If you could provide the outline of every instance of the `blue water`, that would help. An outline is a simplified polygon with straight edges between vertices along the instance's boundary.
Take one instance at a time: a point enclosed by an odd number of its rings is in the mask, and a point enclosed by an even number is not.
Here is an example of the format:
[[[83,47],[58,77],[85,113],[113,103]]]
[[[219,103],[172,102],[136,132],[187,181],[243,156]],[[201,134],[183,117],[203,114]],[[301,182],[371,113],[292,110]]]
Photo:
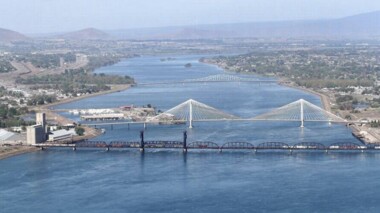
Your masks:
[[[297,90],[275,84],[239,83],[235,82],[227,83],[179,84],[139,86],[120,92],[91,98],[58,106],[57,109],[99,108],[116,107],[133,104],[139,106],[150,104],[160,110],[165,111],[191,98],[231,114],[244,118],[251,118],[302,98],[314,104],[321,105],[319,97]],[[195,129],[188,129],[186,125],[172,126],[149,126],[145,133],[147,140],[159,139],[164,140],[181,140],[183,130],[188,130],[189,141],[211,141],[221,144],[234,141],[242,141],[254,144],[270,141],[284,142],[291,144],[302,142],[319,142],[327,145],[333,142],[358,142],[351,134],[350,130],[341,125],[330,126],[326,123],[307,123],[304,129],[299,128],[300,122],[214,122],[212,123],[195,123]],[[105,67],[95,71],[101,73],[133,76],[138,83],[174,81],[204,77],[224,73],[217,67],[197,62],[200,56],[182,56],[173,61],[160,62],[160,57],[145,57],[129,59],[113,66]],[[105,141],[120,140],[138,140],[139,133],[142,129],[142,125],[131,125],[129,129],[125,126],[114,126],[112,130],[107,126],[107,133],[96,139]],[[68,113],[61,113],[79,122],[79,118]],[[185,63],[192,63],[192,68],[184,68]],[[266,80],[266,78],[256,77]]]
[[[237,152],[191,151],[185,155],[179,150],[147,150],[144,155],[136,150],[125,151],[115,150],[108,152],[104,150],[79,150],[75,151],[56,149],[36,152],[10,158],[0,161],[0,212],[167,212],[330,212],[380,212],[379,169],[378,165],[380,154],[373,152],[292,152]],[[86,99],[57,107],[62,109],[75,108],[96,108],[115,107],[132,104],[139,105],[151,104],[161,110],[166,110],[190,98],[200,101],[224,111],[246,118],[255,116],[301,98],[320,105],[318,97],[296,90],[274,84],[222,83],[211,84],[151,86],[137,87],[122,92]],[[216,123],[195,123],[195,128],[190,130],[185,125],[171,126],[161,126],[149,125],[146,134],[146,139],[181,139],[182,130],[189,131],[189,141],[202,140],[212,141],[222,144],[228,141],[246,141],[255,144],[266,141],[277,141],[292,144],[304,141],[328,144],[342,141],[359,143],[343,125],[330,125],[323,123],[306,123],[306,127],[302,130],[297,122],[218,122]],[[197,63],[198,56],[182,56],[175,61],[161,62],[159,57],[145,57],[125,60],[116,65],[96,70],[100,72],[134,76],[138,82],[148,82],[184,79],[202,77],[223,72],[214,66]],[[143,126],[131,125],[129,129],[125,126],[115,126],[97,139],[106,141],[119,140],[136,140]],[[183,65],[190,62],[194,65],[187,70]],[[64,113],[74,119],[78,118]]]

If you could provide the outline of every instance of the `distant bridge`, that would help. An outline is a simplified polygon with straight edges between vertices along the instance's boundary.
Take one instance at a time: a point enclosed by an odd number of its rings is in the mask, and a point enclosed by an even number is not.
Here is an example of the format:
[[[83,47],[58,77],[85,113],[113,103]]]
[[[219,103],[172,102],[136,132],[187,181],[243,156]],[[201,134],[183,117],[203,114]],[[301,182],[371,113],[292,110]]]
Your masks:
[[[205,77],[192,79],[188,79],[177,81],[154,82],[136,83],[137,86],[148,85],[162,85],[179,84],[200,83],[208,83],[229,82],[240,82],[261,83],[278,83],[278,81],[276,80],[268,80],[256,78],[244,77],[240,77],[236,75],[220,74],[216,74],[218,75],[213,75]]]

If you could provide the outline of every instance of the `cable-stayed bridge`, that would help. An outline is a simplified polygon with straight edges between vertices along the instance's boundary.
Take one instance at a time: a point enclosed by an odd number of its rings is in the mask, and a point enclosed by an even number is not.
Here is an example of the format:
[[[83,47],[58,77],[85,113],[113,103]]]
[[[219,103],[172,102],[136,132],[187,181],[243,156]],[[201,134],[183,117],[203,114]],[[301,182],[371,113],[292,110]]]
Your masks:
[[[327,111],[307,101],[301,99],[286,105],[264,114],[252,118],[252,120],[275,121],[301,121],[301,127],[304,127],[304,121],[314,122],[347,123],[347,121],[330,112]]]
[[[134,122],[123,122],[107,123],[85,124],[88,125],[106,125],[135,124],[140,123],[145,125],[150,123],[157,124],[164,123],[169,124],[184,123],[188,123],[189,128],[193,128],[194,122],[207,122],[230,121],[275,121],[282,122],[286,121],[293,122],[300,122],[300,127],[304,127],[304,122],[316,122],[339,123],[358,123],[354,121],[348,121],[305,100],[301,99],[263,114],[250,118],[244,118],[224,112],[223,111],[192,99],[186,101],[154,117],[152,117],[144,121]]]
[[[193,121],[221,120],[234,120],[239,119],[239,117],[232,115],[226,113],[222,111],[207,105],[199,102],[192,99],[191,99],[178,105],[153,118],[153,120],[160,121],[164,119],[171,118],[174,120],[185,121],[189,122],[189,128],[193,128]]]

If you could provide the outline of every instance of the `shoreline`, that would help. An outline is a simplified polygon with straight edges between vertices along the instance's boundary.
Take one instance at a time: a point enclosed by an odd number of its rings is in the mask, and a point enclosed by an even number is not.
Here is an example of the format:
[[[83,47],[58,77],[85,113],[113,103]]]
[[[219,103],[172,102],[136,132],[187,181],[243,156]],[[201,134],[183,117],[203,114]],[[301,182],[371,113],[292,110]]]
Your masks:
[[[35,147],[28,146],[22,145],[23,146],[15,145],[17,146],[4,147],[0,147],[0,160],[1,160],[24,154],[38,151],[39,149]]]
[[[286,78],[282,77],[274,76],[278,81],[279,85],[298,90],[314,95],[318,96],[321,100],[322,108],[327,111],[334,114],[331,109],[331,105],[330,98],[325,94],[316,91],[312,89],[307,88],[294,85],[295,82]],[[368,130],[369,129],[365,126],[360,126],[355,124],[351,125],[350,125],[348,121],[347,126],[350,128],[352,136],[356,138],[359,142],[364,144],[366,145],[375,144],[379,143],[380,139],[379,135]],[[204,63],[214,65],[226,71],[231,72],[238,73],[223,67],[216,63],[205,62],[201,62]],[[363,136],[362,131],[366,132]]]
[[[318,96],[320,98],[322,106],[323,109],[329,112],[331,112],[331,104],[328,97],[324,94],[318,92],[311,89],[306,88],[293,85],[290,85],[285,83],[281,83],[281,81],[280,80],[279,85],[284,86],[286,87],[295,89],[300,90],[307,93]]]
[[[115,85],[109,90],[103,91],[96,93],[94,93],[77,97],[73,97],[69,98],[45,105],[37,106],[35,107],[42,109],[47,109],[47,108],[63,104],[65,104],[77,101],[84,99],[98,96],[103,95],[119,92],[124,91],[130,88],[133,85],[128,84],[125,84],[121,85]]]
[[[31,110],[45,112],[48,119],[60,119],[62,125],[62,122],[72,123],[75,122],[70,119],[60,115],[50,109],[50,107],[56,106],[58,105],[65,104],[84,99],[104,95],[124,91],[130,88],[132,85],[117,85],[113,88],[109,90],[82,96],[70,98],[45,105],[33,107]],[[12,157],[19,155],[38,151],[38,148],[25,145],[20,146],[0,147],[0,160]],[[90,139],[98,137],[102,132],[94,128],[83,125],[87,133],[83,136],[77,136],[73,138],[73,142],[83,140]]]
[[[61,125],[76,123],[74,121],[57,113],[50,109],[52,107],[77,101],[84,99],[103,95],[110,94],[127,90],[132,86],[128,84],[129,85],[117,85],[113,86],[113,88],[109,90],[91,94],[85,95],[78,97],[69,98],[64,100],[53,103],[46,105],[41,106],[39,110],[45,113],[48,120],[54,120]],[[72,142],[74,142],[95,138],[102,134],[98,129],[84,125],[82,126],[85,130],[85,135],[81,136],[74,136]]]

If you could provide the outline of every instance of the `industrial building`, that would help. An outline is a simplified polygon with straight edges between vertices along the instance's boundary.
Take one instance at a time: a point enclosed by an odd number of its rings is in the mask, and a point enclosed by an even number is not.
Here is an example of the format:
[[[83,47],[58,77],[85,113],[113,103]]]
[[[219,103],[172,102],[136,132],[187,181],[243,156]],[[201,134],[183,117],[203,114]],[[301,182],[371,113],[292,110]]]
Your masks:
[[[55,141],[71,141],[73,136],[74,134],[75,136],[75,130],[68,130],[63,129],[55,131],[49,133],[48,137],[48,141],[52,142]]]
[[[36,125],[30,126],[27,127],[27,144],[31,145],[34,144],[45,142],[47,138],[46,135],[47,132],[46,117],[45,113],[36,113]]]
[[[28,126],[27,129],[27,144],[31,145],[44,142],[46,141],[46,133],[45,129],[42,125],[36,124],[38,125]]]

